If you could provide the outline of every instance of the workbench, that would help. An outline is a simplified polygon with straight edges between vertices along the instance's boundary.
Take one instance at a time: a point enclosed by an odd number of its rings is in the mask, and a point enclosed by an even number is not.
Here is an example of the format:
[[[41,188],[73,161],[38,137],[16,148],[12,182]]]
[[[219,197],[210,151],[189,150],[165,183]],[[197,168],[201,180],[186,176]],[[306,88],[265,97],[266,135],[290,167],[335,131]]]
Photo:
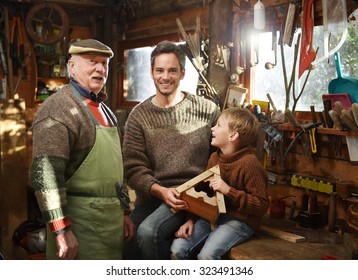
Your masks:
[[[328,259],[351,260],[357,258],[358,237],[355,235],[336,233],[329,233],[326,228],[317,229],[303,228],[299,228],[294,221],[282,219],[284,220],[271,221],[266,220],[263,229],[257,231],[249,241],[234,247],[229,251],[226,257],[232,260],[315,260]],[[300,232],[300,234],[292,233],[293,229]],[[286,225],[291,232],[285,230]]]

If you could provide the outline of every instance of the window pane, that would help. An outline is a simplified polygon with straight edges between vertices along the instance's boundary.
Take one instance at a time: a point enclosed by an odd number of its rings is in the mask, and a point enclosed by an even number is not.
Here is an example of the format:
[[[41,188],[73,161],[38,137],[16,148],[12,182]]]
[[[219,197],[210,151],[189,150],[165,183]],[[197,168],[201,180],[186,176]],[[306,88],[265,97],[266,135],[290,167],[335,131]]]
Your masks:
[[[124,55],[126,59],[125,63],[126,67],[124,82],[124,96],[126,101],[135,102],[141,102],[150,96],[155,94],[155,87],[150,74],[150,55],[154,47],[141,47],[143,48],[138,48],[126,50]],[[186,91],[195,95],[199,77],[198,73],[188,58],[186,58],[186,69],[185,76],[180,85],[182,91]]]
[[[260,34],[259,41],[260,48],[259,51],[259,64],[251,69],[254,78],[251,91],[252,99],[267,100],[266,94],[269,92],[277,108],[283,110],[285,106],[286,97],[285,92],[280,47],[277,48],[277,64],[273,69],[269,70],[265,68],[265,63],[270,62],[274,63],[274,53],[271,46],[271,32]],[[311,71],[309,78],[302,94],[297,104],[296,110],[300,110],[309,111],[312,104],[317,111],[323,111],[322,94],[327,94],[329,82],[337,77],[336,69],[333,54],[329,59],[325,59],[315,65],[315,69]],[[353,28],[349,24],[347,38],[344,44],[339,50],[342,66],[342,72],[344,76],[357,78],[358,68],[358,38]],[[314,29],[313,45],[315,50],[319,47],[317,55],[317,59],[324,56],[323,31],[323,26],[316,26]],[[291,47],[285,45],[284,50],[288,80],[289,81],[291,77],[294,54],[294,47],[297,41],[297,31]],[[305,71],[301,78],[297,81],[297,76],[299,64],[299,59],[297,62],[295,86],[295,96],[298,96],[306,78],[308,71]],[[340,34],[335,37],[333,33],[330,40],[332,46],[331,49],[336,45],[340,38]],[[291,90],[290,97],[290,104],[289,109],[292,109],[293,99]]]

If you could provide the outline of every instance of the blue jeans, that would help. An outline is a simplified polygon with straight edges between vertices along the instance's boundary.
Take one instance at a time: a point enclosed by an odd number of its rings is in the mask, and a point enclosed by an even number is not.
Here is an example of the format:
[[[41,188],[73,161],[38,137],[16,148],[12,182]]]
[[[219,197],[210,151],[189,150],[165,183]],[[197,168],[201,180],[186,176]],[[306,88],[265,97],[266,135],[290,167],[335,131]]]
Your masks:
[[[191,259],[193,254],[197,250],[200,245],[204,244],[197,257],[200,260],[220,260],[222,256],[234,246],[244,242],[251,238],[254,232],[249,226],[237,219],[225,214],[221,214],[218,219],[216,228],[212,230],[209,222],[203,219],[200,219],[195,222],[193,232],[189,239],[182,238],[178,238],[173,241],[171,248],[171,259]]]
[[[142,222],[153,212],[157,209],[160,204],[160,203],[151,203],[147,204],[137,205],[135,207],[130,215],[131,220],[132,220],[136,227],[136,234],[134,238],[130,241],[124,243],[123,254],[123,259],[126,260],[139,260],[143,259],[142,254],[137,242],[137,230]]]
[[[137,232],[137,237],[138,245],[141,250],[142,258],[146,260],[163,259],[170,259],[170,249],[172,241],[175,237],[175,233],[184,222],[185,220],[186,212],[184,211],[173,212],[165,203],[163,203],[139,225]]]

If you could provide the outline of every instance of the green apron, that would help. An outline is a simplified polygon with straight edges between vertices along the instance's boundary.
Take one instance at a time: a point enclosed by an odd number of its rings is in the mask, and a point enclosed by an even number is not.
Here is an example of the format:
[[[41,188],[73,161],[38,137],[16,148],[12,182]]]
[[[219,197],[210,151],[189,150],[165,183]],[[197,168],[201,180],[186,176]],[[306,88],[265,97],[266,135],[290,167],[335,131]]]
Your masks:
[[[117,195],[123,181],[123,162],[119,135],[116,127],[104,127],[99,125],[86,103],[86,107],[96,125],[96,138],[94,146],[82,164],[72,177],[67,181],[65,185],[67,189],[67,207],[71,222],[71,228],[78,241],[78,251],[75,259],[89,260],[90,259],[122,259],[123,235],[124,211],[120,201]],[[59,259],[56,255],[56,245],[54,235],[47,228],[47,259]],[[73,89],[78,96],[80,94],[74,89]]]

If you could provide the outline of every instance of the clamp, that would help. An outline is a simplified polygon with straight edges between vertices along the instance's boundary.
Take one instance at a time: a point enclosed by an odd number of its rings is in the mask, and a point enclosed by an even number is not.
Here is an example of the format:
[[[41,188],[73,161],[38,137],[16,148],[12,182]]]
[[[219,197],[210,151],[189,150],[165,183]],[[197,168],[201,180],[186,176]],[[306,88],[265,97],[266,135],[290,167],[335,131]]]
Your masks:
[[[309,132],[314,129],[315,134],[316,132],[316,128],[320,126],[323,123],[317,122],[316,123],[312,123],[304,126],[303,125],[304,129],[300,130],[292,140],[286,150],[283,158],[285,160],[289,151],[300,136],[306,132],[309,131]],[[311,151],[316,150],[317,153],[316,147],[317,148],[315,139],[316,138],[312,137],[312,143],[315,145],[311,145]],[[310,141],[311,139],[311,132],[310,134]],[[313,140],[314,138],[314,142]]]
[[[311,151],[313,157],[314,155],[314,158],[317,154],[317,129],[318,128],[314,127],[310,130],[309,131],[309,136]],[[310,107],[312,119],[313,123],[318,123],[317,120],[315,109],[314,105],[311,105]],[[321,122],[320,124],[322,124]]]
[[[313,155],[316,155],[317,153],[316,135],[317,131],[315,130],[318,128],[314,127],[313,128],[309,130],[309,135],[311,151]]]

